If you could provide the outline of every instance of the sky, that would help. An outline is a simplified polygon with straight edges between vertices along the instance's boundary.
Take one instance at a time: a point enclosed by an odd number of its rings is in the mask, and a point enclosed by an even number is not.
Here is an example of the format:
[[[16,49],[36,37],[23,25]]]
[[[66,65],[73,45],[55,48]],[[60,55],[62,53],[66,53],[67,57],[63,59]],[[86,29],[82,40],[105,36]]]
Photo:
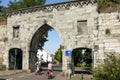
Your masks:
[[[62,2],[69,1],[67,0],[46,0],[46,3],[44,4],[50,4]],[[15,1],[13,0],[0,0],[1,1],[3,2],[1,4],[5,6],[7,6],[9,1]],[[18,1],[20,0],[15,0]]]
[[[50,54],[54,54],[58,48],[59,48],[61,43],[61,38],[60,40],[59,34],[56,34],[58,33],[54,30],[50,31],[48,33],[48,41],[46,42],[44,47],[43,47],[45,51],[49,53]]]
[[[59,35],[60,34],[56,34],[58,33],[54,30],[50,31],[48,33],[48,41],[46,42],[44,47],[42,48],[49,54],[54,54],[60,46],[61,42]],[[46,0],[46,3],[44,4],[50,4],[62,2],[69,1],[67,0]],[[0,5],[2,5],[7,6],[10,0],[3,0],[2,1],[2,3]],[[11,1],[15,1],[13,0],[11,0]],[[19,0],[16,0],[17,1]]]

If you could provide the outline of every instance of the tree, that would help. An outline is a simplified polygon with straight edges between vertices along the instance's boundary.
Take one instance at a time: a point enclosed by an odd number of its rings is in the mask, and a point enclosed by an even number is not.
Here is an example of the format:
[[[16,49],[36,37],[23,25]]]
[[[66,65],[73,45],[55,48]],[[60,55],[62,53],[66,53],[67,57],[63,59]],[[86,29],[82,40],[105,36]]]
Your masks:
[[[40,45],[37,47],[42,50],[43,50],[43,47],[46,41],[48,41],[47,36],[48,38],[48,30],[47,32],[43,34],[41,38],[39,39],[40,41],[39,40],[40,44],[39,42]],[[51,29],[50,28],[50,30],[51,30]]]
[[[99,65],[98,67],[94,69],[94,76],[95,80],[120,80],[120,56],[115,56],[115,54],[108,55],[108,58],[105,59],[104,64]]]
[[[8,5],[8,9],[11,11],[12,10],[18,10],[18,9],[31,7],[44,4],[46,0],[18,0],[20,1],[15,2],[17,1],[12,2],[10,1]]]
[[[82,51],[83,50],[79,48],[74,50],[73,50],[72,54],[73,54],[74,61],[74,65],[77,66],[81,66],[83,58]]]
[[[6,12],[14,10],[18,10],[19,9],[31,7],[44,4],[46,0],[18,0],[20,1],[13,0],[15,1],[11,1],[8,3],[8,7],[5,7],[1,5],[0,8],[0,17],[5,18],[6,18]],[[1,0],[0,3],[2,2]]]
[[[0,17],[4,15],[5,11],[4,12],[4,7],[2,6],[0,6]]]
[[[55,59],[60,62],[62,62],[62,47],[60,45],[60,47],[55,53]]]
[[[0,24],[2,24],[6,25],[7,23],[7,15],[6,17],[7,8],[3,6],[0,6]]]
[[[84,66],[90,67],[92,62],[92,58],[91,49],[85,48],[77,48],[72,51],[74,61],[74,65],[79,67]],[[83,64],[84,63],[86,64]]]
[[[86,66],[91,67],[89,66],[93,66],[91,65],[92,61],[92,54],[91,49],[86,49],[85,53],[84,54],[84,58],[83,59],[86,64]]]
[[[116,3],[120,3],[120,0],[109,0]]]

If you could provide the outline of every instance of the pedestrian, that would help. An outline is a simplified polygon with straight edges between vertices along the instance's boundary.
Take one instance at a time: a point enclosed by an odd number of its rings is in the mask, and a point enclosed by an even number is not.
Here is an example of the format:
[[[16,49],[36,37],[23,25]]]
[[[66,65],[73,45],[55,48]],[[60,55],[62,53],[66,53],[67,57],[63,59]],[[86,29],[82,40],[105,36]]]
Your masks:
[[[48,65],[48,71],[52,72],[53,66],[52,62],[49,62]]]
[[[47,79],[48,78],[52,78],[53,76],[53,72],[52,74],[53,69],[53,65],[52,62],[49,62],[48,65],[48,72],[46,74]]]
[[[36,66],[35,71],[37,74],[39,70],[39,67],[38,60],[35,64],[35,68]]]
[[[42,70],[41,66],[41,62],[39,60],[35,63],[36,69],[36,73],[39,74],[40,74]]]

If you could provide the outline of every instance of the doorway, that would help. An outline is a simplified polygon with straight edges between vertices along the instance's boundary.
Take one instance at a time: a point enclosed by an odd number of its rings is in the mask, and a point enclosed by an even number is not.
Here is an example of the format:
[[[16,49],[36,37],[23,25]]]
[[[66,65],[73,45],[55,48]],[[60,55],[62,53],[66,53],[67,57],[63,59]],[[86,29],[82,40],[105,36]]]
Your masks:
[[[9,69],[11,70],[15,70],[22,69],[22,50],[18,48],[13,48],[9,50]]]

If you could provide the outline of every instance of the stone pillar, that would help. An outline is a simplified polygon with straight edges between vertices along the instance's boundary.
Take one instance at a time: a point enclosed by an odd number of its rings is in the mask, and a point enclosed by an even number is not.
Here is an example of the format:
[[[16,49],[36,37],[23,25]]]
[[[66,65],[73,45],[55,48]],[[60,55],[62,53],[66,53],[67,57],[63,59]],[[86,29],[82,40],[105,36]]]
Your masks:
[[[9,68],[9,64],[8,57],[9,57],[8,53],[5,53],[3,56],[3,65],[7,66],[6,67],[6,70],[10,69]]]
[[[10,69],[9,68],[9,59],[8,61],[9,55],[9,45],[8,44],[10,43],[6,42],[5,47],[6,45],[5,50],[3,56],[3,65],[7,66],[6,67],[6,70]]]
[[[23,61],[22,66],[23,70],[28,71],[29,69],[29,53],[27,51],[23,51],[23,56],[22,63]]]
[[[63,52],[62,57],[62,71],[65,75],[66,73],[66,59],[64,54],[64,50],[61,52]]]
[[[68,73],[68,63],[72,64],[72,54],[70,57],[69,53],[67,56],[66,54],[66,50],[64,48],[63,53],[63,57],[62,61],[63,59],[62,64],[62,70],[65,75]]]

